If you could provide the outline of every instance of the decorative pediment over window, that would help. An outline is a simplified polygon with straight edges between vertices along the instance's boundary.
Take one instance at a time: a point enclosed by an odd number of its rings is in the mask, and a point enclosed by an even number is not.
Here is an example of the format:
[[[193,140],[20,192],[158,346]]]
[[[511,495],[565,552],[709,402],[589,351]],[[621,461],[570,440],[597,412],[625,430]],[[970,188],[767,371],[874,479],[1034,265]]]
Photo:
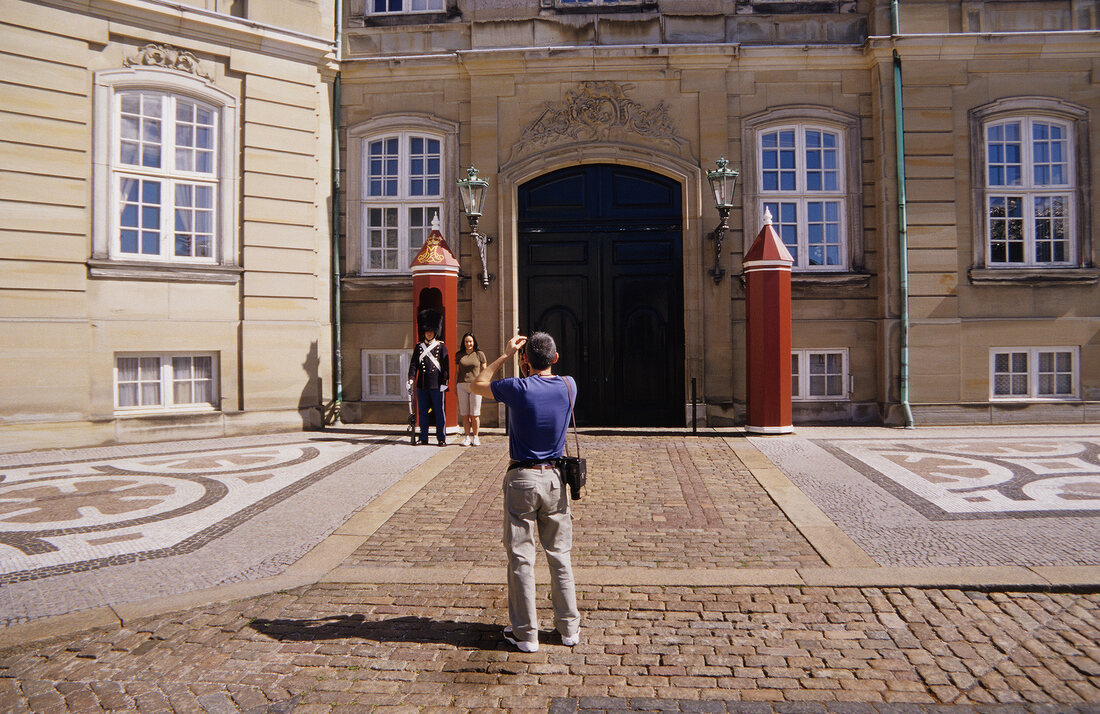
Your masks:
[[[190,74],[206,80],[211,80],[211,76],[202,71],[199,65],[199,60],[191,52],[169,45],[151,43],[142,47],[137,55],[127,58],[124,62],[125,67],[144,66],[162,67]]]
[[[542,113],[524,129],[515,149],[517,151],[559,143],[620,141],[630,143],[643,139],[647,142],[656,141],[680,149],[688,142],[677,134],[667,106],[663,101],[648,109],[626,95],[635,85],[603,81],[584,81],[576,88],[568,91],[563,101],[545,101]]]

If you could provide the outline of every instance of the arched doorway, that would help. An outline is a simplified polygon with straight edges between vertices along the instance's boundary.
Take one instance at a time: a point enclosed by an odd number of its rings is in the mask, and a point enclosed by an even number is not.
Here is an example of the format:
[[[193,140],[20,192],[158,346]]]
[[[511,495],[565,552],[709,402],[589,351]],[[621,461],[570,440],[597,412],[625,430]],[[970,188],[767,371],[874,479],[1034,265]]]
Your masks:
[[[557,339],[561,359],[556,371],[576,377],[580,393],[576,411],[578,424],[628,426],[682,426],[685,422],[681,188],[677,181],[643,169],[609,164],[591,164],[558,170],[522,184],[518,189],[518,243],[519,311],[521,331],[547,330]]]

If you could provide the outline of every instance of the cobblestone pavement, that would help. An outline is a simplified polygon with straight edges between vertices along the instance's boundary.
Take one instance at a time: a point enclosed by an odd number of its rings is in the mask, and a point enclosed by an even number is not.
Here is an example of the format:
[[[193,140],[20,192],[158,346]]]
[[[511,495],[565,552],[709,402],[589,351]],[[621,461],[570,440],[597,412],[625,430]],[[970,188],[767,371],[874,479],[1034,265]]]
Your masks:
[[[825,562],[768,496],[722,438],[643,437],[613,436],[583,437],[581,447],[593,476],[581,501],[574,504],[574,565],[578,567],[706,568],[783,567],[822,566]],[[500,565],[501,557],[502,478],[508,462],[505,436],[483,438],[483,448],[470,450],[413,499],[347,560],[348,565],[424,567],[434,564]]]
[[[748,441],[737,436],[581,435],[591,474],[590,488],[576,508],[576,558],[583,641],[569,649],[547,630],[538,653],[519,653],[501,637],[506,611],[498,498],[506,448],[502,435],[488,435],[480,449],[406,449],[421,454],[459,456],[422,485],[409,475],[371,503],[375,520],[315,583],[153,616],[119,616],[115,623],[0,650],[0,711],[336,712],[341,711],[694,711],[867,713],[1100,712],[1100,585],[1095,576],[1096,504],[1088,483],[1098,429],[1027,431],[1044,451],[1016,456],[1001,449],[1022,439],[1014,430],[947,431],[815,430],[789,438]],[[979,517],[940,517],[953,498],[1011,493],[1007,481],[1037,482],[1060,468],[1087,477],[1035,492],[1048,507],[1023,515],[989,508]],[[980,578],[955,588],[936,583],[944,575],[978,578],[968,567],[1007,564],[1047,576],[1024,587],[992,585]],[[949,528],[948,557],[921,555],[918,547],[893,556],[888,539],[914,540],[927,551],[937,547],[920,529]],[[945,564],[917,587],[903,582],[895,565]],[[948,474],[957,473],[962,456],[979,489],[952,489]],[[852,586],[814,586],[820,574],[858,583]],[[1084,446],[1070,454],[1062,444],[1067,434]],[[1012,478],[991,479],[994,466],[1011,470]],[[71,578],[115,571],[110,564]],[[969,446],[943,441],[944,435],[967,438]],[[975,456],[974,436],[991,452]],[[380,456],[369,452],[357,462],[362,467]],[[1000,527],[1000,541],[980,529]],[[1071,569],[1081,580],[1056,580]],[[384,515],[374,504],[394,503]],[[967,531],[983,536],[966,544]]]

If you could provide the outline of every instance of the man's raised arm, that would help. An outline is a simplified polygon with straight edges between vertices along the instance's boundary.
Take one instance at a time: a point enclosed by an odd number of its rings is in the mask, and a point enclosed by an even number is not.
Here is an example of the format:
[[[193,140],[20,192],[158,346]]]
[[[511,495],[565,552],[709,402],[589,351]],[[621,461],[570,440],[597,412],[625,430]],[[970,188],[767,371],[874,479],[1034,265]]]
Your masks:
[[[493,398],[491,384],[493,375],[510,359],[521,349],[528,339],[524,336],[517,335],[510,340],[505,347],[505,353],[482,369],[470,386],[470,391],[474,394],[484,397]]]

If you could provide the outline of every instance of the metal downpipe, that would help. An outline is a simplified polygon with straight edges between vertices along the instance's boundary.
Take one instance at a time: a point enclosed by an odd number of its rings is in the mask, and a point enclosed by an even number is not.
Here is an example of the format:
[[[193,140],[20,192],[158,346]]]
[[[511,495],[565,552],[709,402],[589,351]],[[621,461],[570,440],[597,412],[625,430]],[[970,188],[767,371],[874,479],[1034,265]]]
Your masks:
[[[899,395],[906,428],[914,428],[914,421],[909,400],[909,347],[910,337],[907,224],[906,184],[901,59],[895,46],[893,54],[894,104],[898,202],[899,282],[901,304],[900,308],[901,338],[899,374]],[[892,0],[892,33],[895,40],[900,33],[900,25],[898,0]]]
[[[340,174],[340,139],[339,134],[341,110],[341,69],[339,63],[342,55],[341,48],[342,0],[335,0],[335,44],[337,68],[333,83],[331,116],[332,138],[332,179],[330,228],[331,232],[332,279],[333,369],[334,381],[333,404],[330,424],[340,420],[343,399],[342,348],[342,285],[340,265],[341,260],[340,223],[340,193],[341,189]]]

